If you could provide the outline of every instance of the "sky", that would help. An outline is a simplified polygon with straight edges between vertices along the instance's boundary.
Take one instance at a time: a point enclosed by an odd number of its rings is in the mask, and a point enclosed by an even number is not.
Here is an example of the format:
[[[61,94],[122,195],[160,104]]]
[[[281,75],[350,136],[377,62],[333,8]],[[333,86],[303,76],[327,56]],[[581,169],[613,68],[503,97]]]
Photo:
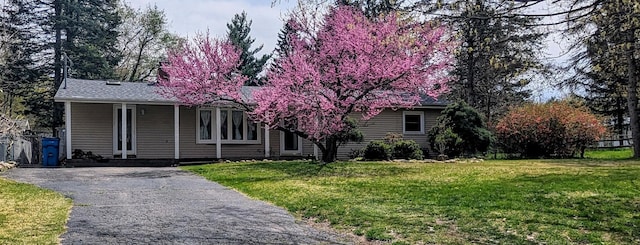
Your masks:
[[[281,0],[281,3],[277,3],[272,7],[271,0],[182,0],[178,1],[174,0],[125,0],[129,5],[135,8],[144,8],[155,5],[159,8],[163,9],[169,22],[169,31],[183,37],[193,37],[199,33],[205,33],[208,29],[211,36],[221,37],[225,36],[227,31],[226,24],[230,22],[234,15],[246,11],[248,19],[253,21],[250,35],[255,38],[254,47],[263,43],[264,47],[261,54],[269,53],[275,48],[278,34],[283,25],[283,20],[287,13],[288,9],[295,5],[296,0]]]
[[[209,31],[211,36],[222,37],[226,35],[226,24],[230,22],[235,14],[245,11],[249,20],[253,21],[250,35],[255,39],[254,48],[258,45],[265,45],[259,54],[267,54],[272,52],[276,45],[278,35],[288,11],[296,5],[297,0],[280,0],[272,6],[272,0],[142,0],[125,0],[131,7],[143,9],[155,5],[164,10],[169,23],[169,30],[179,36],[191,38],[197,34]],[[547,48],[543,52],[543,62],[546,61],[557,64],[565,64],[570,57],[566,52],[569,41],[560,35],[551,35],[547,40]],[[540,81],[530,86],[534,93],[534,101],[544,101],[552,97],[563,97],[568,91],[552,90],[552,82],[546,81]],[[553,11],[553,7],[546,1],[536,6],[535,13],[547,13]]]

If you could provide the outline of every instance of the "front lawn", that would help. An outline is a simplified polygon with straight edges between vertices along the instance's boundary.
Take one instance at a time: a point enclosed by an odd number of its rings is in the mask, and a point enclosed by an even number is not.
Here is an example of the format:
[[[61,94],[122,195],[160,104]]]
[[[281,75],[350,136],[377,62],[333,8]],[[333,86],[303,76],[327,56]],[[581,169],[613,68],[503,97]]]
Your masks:
[[[592,159],[609,159],[613,160],[628,159],[632,157],[633,155],[633,150],[630,148],[618,148],[616,149],[599,149],[587,150],[585,153],[585,158]]]
[[[72,203],[70,199],[66,198],[59,194],[49,190],[42,189],[32,185],[19,183],[0,178],[0,244],[59,244],[59,237],[65,230],[65,226]]]
[[[632,161],[611,161],[592,159],[578,160],[521,160],[447,164],[396,162],[339,162],[324,167],[306,162],[264,162],[230,163],[183,167],[253,197],[284,207],[301,218],[311,218],[317,221],[329,221],[334,228],[364,236],[368,239],[400,243],[433,243],[437,244],[480,243],[520,244],[541,243],[553,244],[640,243],[640,164]]]

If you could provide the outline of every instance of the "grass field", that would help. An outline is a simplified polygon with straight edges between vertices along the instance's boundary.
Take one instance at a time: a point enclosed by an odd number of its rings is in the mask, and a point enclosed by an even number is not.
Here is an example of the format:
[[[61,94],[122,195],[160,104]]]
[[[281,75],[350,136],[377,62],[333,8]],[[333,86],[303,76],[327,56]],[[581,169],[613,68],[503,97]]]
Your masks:
[[[628,148],[618,148],[620,149],[616,149],[594,150],[589,150],[585,152],[585,158],[590,159],[595,159],[616,160],[623,160],[631,158],[633,156],[633,152],[632,149]]]
[[[42,189],[32,185],[18,183],[0,178],[0,244],[59,244],[59,237],[65,230],[68,215],[72,205],[71,200],[60,195],[52,191]]]
[[[329,222],[333,228],[365,237],[369,239],[399,244],[407,243],[464,244],[468,243],[533,244],[537,243],[556,244],[640,244],[640,163],[626,160],[580,159],[580,160],[499,160],[476,163],[439,164],[429,163],[371,162],[339,162],[324,167],[308,162],[270,162],[230,163],[183,167],[257,199],[264,200],[285,208],[299,217]]]

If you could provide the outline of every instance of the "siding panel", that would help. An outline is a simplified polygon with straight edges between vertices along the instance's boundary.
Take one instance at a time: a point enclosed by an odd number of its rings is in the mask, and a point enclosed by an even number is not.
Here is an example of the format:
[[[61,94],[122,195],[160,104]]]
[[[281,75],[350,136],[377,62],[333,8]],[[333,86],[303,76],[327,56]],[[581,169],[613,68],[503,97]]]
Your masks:
[[[365,147],[369,141],[383,139],[388,132],[402,134],[403,130],[403,110],[399,110],[395,111],[391,110],[385,110],[369,121],[362,121],[359,123],[360,129],[364,135],[364,141],[361,143],[348,143],[341,146],[338,151],[338,159],[345,160],[349,159],[349,155],[353,151],[359,150]],[[425,129],[425,134],[418,135],[412,134],[403,135],[403,138],[407,139],[414,140],[424,148],[429,148],[428,138],[426,132],[434,126],[436,119],[440,114],[440,110],[436,109],[415,109],[418,110],[424,111]],[[361,118],[360,114],[355,114],[351,117],[358,119]],[[433,151],[429,150],[429,154],[434,155]]]
[[[216,144],[196,144],[196,108],[181,107],[180,112],[180,158],[216,158]],[[264,129],[260,128],[260,144],[223,144],[221,147],[221,158],[236,159],[264,158]],[[274,141],[275,137],[279,137],[276,131],[270,131],[271,140],[271,149],[277,149],[279,141]],[[273,152],[271,156],[275,156]]]
[[[174,137],[173,106],[143,105],[137,105],[137,158],[154,159],[174,159]],[[142,115],[143,109],[145,113]]]
[[[113,158],[113,104],[107,104],[73,103],[71,103],[71,144],[72,152],[77,149],[87,152],[90,151],[95,154],[100,155],[106,158]]]

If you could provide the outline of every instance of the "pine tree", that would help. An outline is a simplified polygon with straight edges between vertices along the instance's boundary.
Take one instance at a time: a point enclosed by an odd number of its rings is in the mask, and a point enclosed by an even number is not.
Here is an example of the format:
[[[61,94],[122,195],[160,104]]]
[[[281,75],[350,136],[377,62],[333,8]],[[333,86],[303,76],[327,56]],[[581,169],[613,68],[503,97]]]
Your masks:
[[[406,8],[403,8],[404,0],[337,0],[337,5],[344,5],[357,7],[361,9],[365,15],[369,18],[373,18],[378,17],[381,15],[386,14],[392,11],[406,10]]]
[[[531,17],[515,15],[511,6],[500,4],[485,0],[463,1],[454,0],[444,3],[435,10],[443,16],[442,20],[451,24],[457,33],[456,37],[461,45],[456,53],[457,63],[454,73],[459,79],[450,83],[451,91],[448,99],[455,100],[461,99],[484,114],[489,123],[512,105],[521,103],[530,96],[530,92],[524,88],[530,81],[523,74],[543,67],[537,57],[537,51],[542,49],[542,40],[545,35],[537,32],[528,26],[535,24],[538,20]]]
[[[40,86],[51,86],[47,88],[38,88],[49,93],[45,96],[35,97],[28,103],[32,105],[31,111],[38,114],[38,119],[50,127],[55,134],[55,128],[62,125],[63,108],[61,104],[55,104],[52,97],[63,82],[63,63],[64,54],[74,63],[69,71],[71,76],[84,79],[108,79],[115,78],[114,69],[122,57],[117,47],[117,39],[118,35],[117,28],[122,21],[117,12],[119,0],[50,0],[50,2],[42,1],[47,5],[45,9],[48,14],[46,23],[43,24],[49,38],[49,47],[53,48],[53,58],[49,64],[53,69],[54,81],[40,81]]]
[[[602,47],[609,45],[605,39],[601,38],[597,33],[585,39],[585,49],[574,56],[571,65],[576,71],[576,75],[564,82],[574,87],[583,87],[587,95],[581,96],[585,101],[587,106],[593,111],[598,114],[607,117],[612,124],[616,133],[621,136],[624,134],[626,125],[625,118],[629,115],[626,106],[626,93],[625,89],[627,81],[626,78],[617,72],[610,62],[616,59],[615,57],[609,57],[609,52],[600,52]],[[620,146],[624,143],[620,141]],[[583,61],[588,60],[588,62]]]
[[[118,35],[117,28],[121,22],[121,18],[118,14],[117,9],[119,2],[118,0],[65,0],[62,5],[62,13],[59,17],[61,22],[59,26],[65,36],[62,42],[61,51],[67,54],[74,64],[71,74],[76,78],[89,79],[106,79],[115,78],[114,69],[122,57],[117,47],[117,39]],[[55,62],[61,62],[60,59]]]
[[[293,35],[295,30],[292,28],[291,23],[292,20],[288,20],[283,26],[278,35],[276,46],[274,53],[275,58],[282,58],[288,56],[290,53],[292,48],[291,46],[291,42],[290,35]]]
[[[264,45],[261,45],[251,51],[251,47],[255,41],[250,35],[252,21],[247,19],[246,11],[240,14],[236,14],[233,18],[231,22],[227,24],[227,37],[235,47],[241,51],[241,64],[240,69],[243,75],[249,78],[246,85],[252,86],[256,86],[261,84],[259,73],[261,73],[266,63],[269,59],[271,55],[263,55],[259,58],[256,57],[257,53],[261,51]]]
[[[572,16],[579,16],[568,19],[569,27],[566,32],[580,36],[582,43],[576,43],[576,46],[585,45],[586,51],[574,58],[574,64],[580,64],[586,60],[586,67],[577,67],[588,72],[590,81],[583,83],[578,79],[573,79],[573,85],[583,86],[589,91],[599,90],[610,98],[620,97],[615,93],[623,94],[625,98],[626,114],[629,118],[629,127],[632,135],[634,158],[640,158],[640,137],[639,94],[638,82],[640,75],[638,68],[640,61],[640,10],[636,1],[623,0],[605,1],[583,1],[573,0],[573,5],[579,10],[571,11]],[[617,101],[608,100],[604,107],[617,107]],[[616,112],[617,121],[622,121],[620,112]],[[608,108],[610,112],[614,108]]]
[[[39,2],[31,0],[8,0],[2,8],[3,15],[0,16],[0,28],[3,38],[2,50],[3,62],[0,62],[0,89],[3,95],[3,112],[8,115],[16,114],[24,114],[20,111],[15,111],[16,106],[14,103],[20,98],[29,94],[34,82],[41,78],[44,73],[41,66],[39,58],[41,59],[42,53],[46,46],[38,43],[39,27],[37,24],[42,22],[41,14],[39,11]]]

